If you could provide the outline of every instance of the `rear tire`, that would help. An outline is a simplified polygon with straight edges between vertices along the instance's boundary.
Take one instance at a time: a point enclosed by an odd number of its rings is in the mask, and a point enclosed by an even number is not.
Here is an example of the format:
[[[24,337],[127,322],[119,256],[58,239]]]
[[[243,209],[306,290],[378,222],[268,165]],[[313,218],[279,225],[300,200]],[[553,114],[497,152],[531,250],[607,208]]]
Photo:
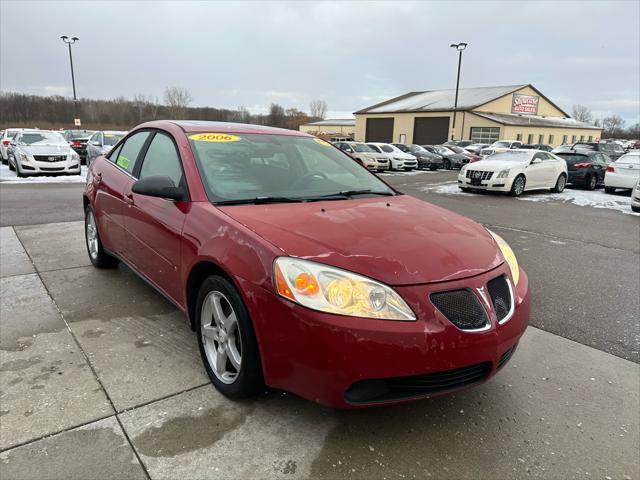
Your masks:
[[[446,159],[444,161],[444,168],[447,170],[451,170],[452,168],[452,166],[450,160]]]
[[[104,250],[99,234],[93,212],[90,206],[87,206],[85,210],[85,241],[90,260],[95,267],[100,268],[114,268],[119,262],[117,259],[110,255]]]
[[[606,185],[604,189],[605,193],[611,194],[615,193],[616,189],[612,187],[606,187]]]
[[[521,174],[514,179],[509,194],[514,197],[519,197],[524,191],[526,184],[526,178]]]
[[[590,175],[587,179],[586,184],[586,188],[589,190],[595,190],[597,185],[597,175],[593,174],[595,175]]]
[[[555,185],[550,191],[553,193],[563,193],[561,192],[565,189],[566,183],[566,177],[564,173],[558,177],[558,178]]]
[[[222,276],[213,275],[206,278],[200,288],[197,299],[195,320],[198,336],[198,343],[204,367],[212,382],[218,391],[229,398],[238,399],[256,395],[265,389],[258,346],[252,322],[243,300],[232,283]]]

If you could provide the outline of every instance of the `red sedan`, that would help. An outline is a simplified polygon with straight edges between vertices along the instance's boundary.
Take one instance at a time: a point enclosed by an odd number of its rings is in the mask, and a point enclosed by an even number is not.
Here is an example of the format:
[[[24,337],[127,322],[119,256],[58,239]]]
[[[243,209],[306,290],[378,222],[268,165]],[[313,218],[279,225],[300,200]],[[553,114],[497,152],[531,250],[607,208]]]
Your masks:
[[[330,406],[354,407],[424,398],[478,384],[488,379],[509,360],[529,321],[529,284],[511,249],[500,237],[471,220],[396,191],[329,143],[299,132],[266,127],[213,122],[159,121],[139,125],[117,144],[107,157],[98,157],[89,168],[84,199],[87,250],[94,266],[104,268],[123,262],[182,310],[197,335],[204,365],[215,387],[232,399],[257,393],[269,385]]]

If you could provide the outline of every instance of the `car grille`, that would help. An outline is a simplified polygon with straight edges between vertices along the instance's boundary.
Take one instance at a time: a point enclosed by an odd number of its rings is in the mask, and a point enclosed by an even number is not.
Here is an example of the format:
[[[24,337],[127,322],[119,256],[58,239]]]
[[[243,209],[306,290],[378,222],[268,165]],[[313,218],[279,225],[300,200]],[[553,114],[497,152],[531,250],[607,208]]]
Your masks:
[[[507,282],[507,278],[503,275],[502,275],[488,282],[487,287],[497,318],[499,322],[506,318],[512,308],[512,298],[511,291]]]
[[[474,330],[482,328],[488,324],[488,320],[485,312],[476,295],[468,289],[461,289],[435,293],[430,294],[431,301],[442,314],[450,321],[459,328],[465,330]]]
[[[484,362],[475,365],[434,373],[413,376],[359,381],[350,386],[346,391],[344,397],[348,403],[357,404],[390,401],[431,395],[456,389],[479,382],[485,379],[491,370],[491,362]]]
[[[44,162],[54,162],[65,161],[66,159],[66,155],[34,155],[34,159],[37,161]]]
[[[502,368],[509,360],[512,356],[516,349],[517,345],[518,344],[516,344],[502,354],[498,361],[497,368],[498,369]]]
[[[473,179],[474,178],[479,178],[475,176],[476,173],[480,173],[480,179],[483,180],[490,180],[492,177],[494,172],[485,171],[471,170],[467,170],[466,173],[466,178],[472,178],[472,172],[474,175]]]

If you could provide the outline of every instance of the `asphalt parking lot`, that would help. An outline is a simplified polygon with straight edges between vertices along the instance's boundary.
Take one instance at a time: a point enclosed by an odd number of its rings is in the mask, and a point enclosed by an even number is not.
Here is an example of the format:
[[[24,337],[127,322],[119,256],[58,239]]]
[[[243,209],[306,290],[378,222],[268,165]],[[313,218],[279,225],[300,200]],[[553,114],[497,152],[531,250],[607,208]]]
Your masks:
[[[587,197],[570,189],[560,198],[544,193],[525,194],[522,199],[494,195],[457,193],[455,172],[383,175],[384,179],[400,190],[465,215],[495,230],[510,243],[530,278],[533,299],[531,324],[512,360],[495,378],[482,386],[453,395],[392,407],[352,411],[331,410],[282,392],[269,392],[252,401],[230,402],[212,388],[201,365],[195,336],[177,310],[124,266],[108,271],[92,268],[84,247],[80,184],[0,184],[0,275],[1,279],[0,342],[0,465],[2,478],[336,478],[373,479],[412,478],[563,478],[640,479],[640,216],[622,212],[627,197],[596,192]]]

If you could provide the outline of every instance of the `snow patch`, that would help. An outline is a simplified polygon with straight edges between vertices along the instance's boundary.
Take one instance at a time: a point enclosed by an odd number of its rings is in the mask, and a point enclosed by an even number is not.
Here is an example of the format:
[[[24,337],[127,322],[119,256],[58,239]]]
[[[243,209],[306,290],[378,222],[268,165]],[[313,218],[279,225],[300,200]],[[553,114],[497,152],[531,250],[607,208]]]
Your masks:
[[[86,183],[87,167],[82,165],[80,175],[68,175],[64,174],[54,175],[40,175],[28,176],[23,178],[19,178],[14,171],[9,170],[8,165],[0,164],[0,183],[22,184],[45,183]]]
[[[594,191],[575,189],[566,189],[560,194],[545,192],[526,192],[516,200],[535,202],[569,202],[578,206],[616,210],[628,215],[640,216],[640,214],[636,213],[631,210],[631,196],[616,194],[608,194],[601,190],[592,190]],[[448,182],[424,187],[422,190],[441,194],[469,196],[479,195],[477,194],[464,192],[460,190],[456,182]]]

